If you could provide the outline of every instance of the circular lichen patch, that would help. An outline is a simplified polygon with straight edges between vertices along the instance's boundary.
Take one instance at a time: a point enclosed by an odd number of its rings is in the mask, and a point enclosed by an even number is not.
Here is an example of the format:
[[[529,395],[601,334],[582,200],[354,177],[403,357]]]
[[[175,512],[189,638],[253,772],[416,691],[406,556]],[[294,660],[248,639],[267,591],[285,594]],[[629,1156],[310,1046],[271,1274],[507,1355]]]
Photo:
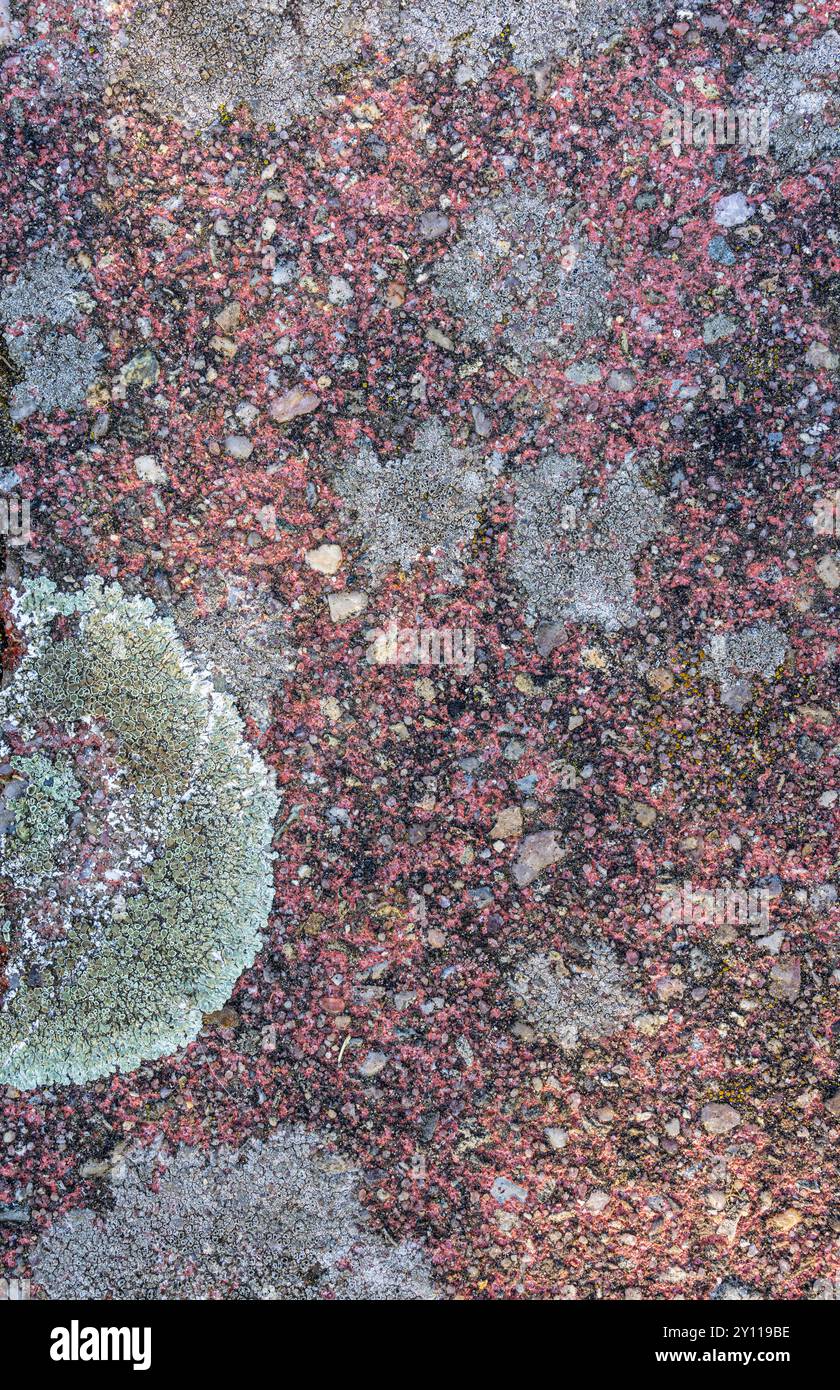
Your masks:
[[[0,696],[0,860],[5,908],[5,988],[0,998],[0,1081],[24,1089],[61,1082],[84,1082],[168,1054],[197,1036],[203,1013],[220,1008],[259,948],[273,897],[271,838],[277,801],[272,774],[245,741],[235,708],[191,662],[171,622],[156,615],[151,602],[126,597],[119,586],[91,578],[79,592],[61,593],[48,579],[29,582],[12,600],[11,618],[24,648],[10,683]]]

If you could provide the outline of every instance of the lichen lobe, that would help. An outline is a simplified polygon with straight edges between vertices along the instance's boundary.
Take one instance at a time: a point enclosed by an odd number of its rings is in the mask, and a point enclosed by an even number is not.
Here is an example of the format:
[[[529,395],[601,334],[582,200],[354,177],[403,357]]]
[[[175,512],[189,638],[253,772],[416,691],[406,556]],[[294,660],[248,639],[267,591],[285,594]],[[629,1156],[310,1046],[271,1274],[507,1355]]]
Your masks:
[[[92,579],[76,593],[61,593],[49,580],[33,580],[16,595],[12,612],[26,647],[0,705],[6,739],[4,773],[18,787],[4,821],[0,865],[6,884],[9,987],[0,1006],[0,1081],[22,1089],[63,1082],[84,1082],[170,1053],[196,1036],[204,1013],[220,1007],[259,950],[273,895],[271,836],[277,801],[272,775],[244,740],[235,707],[195,669],[170,622],[157,616],[148,600],[126,598],[121,588]]]

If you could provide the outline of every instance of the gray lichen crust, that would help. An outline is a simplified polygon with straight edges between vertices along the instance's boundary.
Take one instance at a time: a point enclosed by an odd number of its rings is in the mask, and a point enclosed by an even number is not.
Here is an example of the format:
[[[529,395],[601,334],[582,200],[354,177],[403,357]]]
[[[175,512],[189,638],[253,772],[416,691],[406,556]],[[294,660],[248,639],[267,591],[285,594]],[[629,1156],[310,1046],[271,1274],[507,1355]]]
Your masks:
[[[460,61],[463,76],[482,77],[489,71],[497,60],[506,61],[523,73],[569,55],[577,46],[577,0],[530,0],[527,5],[504,7],[495,0],[445,0],[432,7],[425,0],[411,0],[400,7],[399,35],[417,55],[428,61],[435,59],[446,62],[453,58]]]
[[[824,159],[835,159],[840,153],[840,102],[837,94],[840,75],[840,34],[830,28],[809,46],[796,52],[776,51],[767,54],[745,73],[741,86],[746,98],[769,107],[770,153],[784,168],[805,169]]]
[[[714,634],[708,641],[707,660],[704,664],[704,674],[711,675],[720,685],[722,703],[739,713],[751,701],[753,692],[752,678],[758,676],[768,683],[787,659],[789,645],[784,633],[773,623],[763,619],[738,631]]]
[[[577,41],[582,53],[588,54],[610,45],[625,31],[645,24],[652,16],[656,8],[654,0],[575,0],[576,18],[575,22]]]
[[[198,1035],[203,1012],[219,1009],[259,950],[273,895],[271,840],[277,802],[272,775],[243,740],[241,723],[229,699],[215,691],[189,659],[171,622],[157,617],[150,601],[126,598],[119,585],[91,578],[79,592],[62,593],[48,580],[32,580],[15,596],[12,617],[27,646],[11,681],[0,697],[4,733],[0,865],[5,884],[8,989],[0,997],[0,1081],[22,1089],[62,1082],[84,1082],[170,1053]]]
[[[468,336],[485,346],[502,345],[526,362],[545,356],[564,361],[574,356],[587,340],[603,332],[609,322],[605,301],[611,278],[597,251],[578,230],[566,221],[563,207],[539,188],[509,188],[497,198],[481,203],[464,220],[463,236],[435,268],[436,287],[454,314],[463,319]]]
[[[207,671],[215,687],[232,697],[242,714],[253,719],[260,730],[265,733],[271,722],[271,699],[280,696],[296,664],[288,627],[288,616],[281,601],[241,575],[229,575],[224,579],[210,580],[215,600],[221,599],[223,607],[212,606],[203,616],[189,593],[176,604],[174,614],[178,628],[196,658]]]
[[[582,485],[582,468],[578,460],[549,451],[517,479],[516,508],[511,565],[513,575],[527,596],[530,609],[540,618],[598,624],[607,632],[634,625],[640,616],[635,597],[634,556],[652,541],[662,524],[663,505],[660,498],[642,483],[635,462],[629,458],[607,478],[602,495],[588,497]]]
[[[71,412],[83,406],[88,391],[95,381],[103,358],[102,342],[91,328],[82,326],[95,305],[84,289],[85,277],[81,271],[54,249],[36,254],[16,277],[0,291],[0,321],[4,326],[6,348],[24,376],[11,395],[11,418],[20,420],[39,410],[45,414],[57,409]]]
[[[215,0],[135,0],[124,23],[106,46],[106,71],[110,81],[120,80],[143,91],[159,113],[204,128],[225,111],[247,103],[257,120],[282,126],[317,113],[338,89],[336,84],[365,64],[366,47],[405,67],[455,62],[459,84],[482,78],[499,62],[525,73],[545,72],[557,63],[594,50],[647,16],[650,0],[529,0],[527,6],[501,6],[494,0],[444,0],[433,8],[424,0],[247,0],[232,8]]]
[[[601,941],[578,942],[578,949],[564,957],[555,952],[550,954],[538,953],[526,958],[511,980],[511,988],[521,1010],[539,1035],[553,1041],[564,1051],[573,1051],[583,1039],[595,1039],[616,1034],[641,1010],[641,1003],[628,986],[625,968],[621,965],[612,944]]]
[[[480,508],[491,484],[495,464],[486,462],[477,451],[455,447],[445,426],[433,418],[418,429],[412,449],[405,455],[379,457],[367,443],[346,459],[336,477],[336,489],[351,509],[366,546],[365,561],[376,575],[392,564],[407,572],[422,556],[437,558],[442,574],[456,580],[461,574],[461,550],[474,534]]]
[[[285,127],[295,119],[316,113],[328,98],[327,78],[357,63],[366,33],[375,41],[383,37],[384,20],[398,5],[367,0],[334,0],[329,5],[296,0],[244,0],[232,7],[213,0],[141,0],[133,7],[124,30],[113,36],[105,62],[111,78],[141,88],[160,114],[180,119],[193,128],[205,127],[226,111],[247,103],[257,120]]]
[[[237,1151],[222,1147],[208,1153],[181,1147],[169,1158],[156,1157],[150,1150],[136,1150],[113,1172],[114,1207],[102,1217],[86,1209],[64,1214],[43,1236],[32,1254],[33,1276],[50,1298],[189,1299],[224,1297],[305,1301],[324,1298],[428,1300],[437,1297],[420,1247],[410,1241],[392,1245],[373,1230],[357,1195],[359,1174],[347,1160],[330,1152],[322,1140],[298,1127],[280,1127],[267,1142],[252,1140]],[[162,1171],[152,1191],[152,1180],[162,1164]]]

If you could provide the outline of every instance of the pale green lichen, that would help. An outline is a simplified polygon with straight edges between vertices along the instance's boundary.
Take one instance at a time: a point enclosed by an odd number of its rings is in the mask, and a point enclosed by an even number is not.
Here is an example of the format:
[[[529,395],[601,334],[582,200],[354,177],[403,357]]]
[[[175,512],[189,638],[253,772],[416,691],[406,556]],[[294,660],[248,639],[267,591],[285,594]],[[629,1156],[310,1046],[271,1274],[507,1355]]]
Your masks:
[[[14,759],[30,779],[30,791],[14,803],[0,860],[11,905],[10,988],[0,1002],[0,1081],[22,1089],[65,1081],[84,1082],[167,1054],[196,1037],[204,1013],[221,1007],[259,949],[273,894],[271,839],[277,800],[272,775],[242,737],[242,724],[233,706],[191,662],[171,622],[156,615],[151,602],[127,598],[119,586],[92,579],[78,593],[60,593],[49,580],[33,580],[15,598],[14,619],[28,644],[12,681],[0,697],[4,729],[20,743],[57,728],[94,746],[94,754],[70,764],[41,754]],[[20,877],[18,826],[39,825],[38,845],[54,847]],[[67,815],[80,794],[87,796],[88,811],[59,846]],[[103,788],[84,786],[86,766],[107,767]],[[51,812],[43,800],[49,775],[56,779]],[[85,866],[71,864],[73,847],[84,848]],[[37,785],[42,800],[18,812]],[[107,763],[96,763],[96,748],[107,748]]]
[[[48,872],[58,844],[66,834],[68,819],[82,790],[66,759],[51,760],[41,752],[29,757],[15,756],[10,761],[10,766],[17,775],[9,787],[21,789],[21,795],[13,801],[14,820],[7,847],[6,872],[17,875],[30,873],[38,875]]]

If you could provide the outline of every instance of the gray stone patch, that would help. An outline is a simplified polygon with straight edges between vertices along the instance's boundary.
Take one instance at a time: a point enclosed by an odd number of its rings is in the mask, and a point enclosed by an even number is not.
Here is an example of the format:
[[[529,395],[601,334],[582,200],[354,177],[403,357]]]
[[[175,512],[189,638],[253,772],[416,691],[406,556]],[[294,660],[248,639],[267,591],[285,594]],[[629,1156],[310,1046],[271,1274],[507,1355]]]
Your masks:
[[[290,636],[288,615],[284,607],[268,590],[252,585],[244,576],[227,576],[214,587],[223,591],[215,597],[222,602],[202,616],[193,597],[188,595],[177,606],[175,615],[178,626],[196,659],[209,674],[216,689],[232,697],[241,713],[252,719],[264,733],[271,723],[271,696],[280,696],[295,668],[295,655]]]
[[[754,1301],[763,1299],[763,1295],[753,1288],[732,1277],[726,1277],[719,1282],[709,1296],[712,1301]]]
[[[705,652],[707,659],[703,665],[703,674],[712,676],[720,685],[722,703],[737,713],[751,702],[753,694],[752,678],[759,676],[766,681],[770,681],[785,661],[789,649],[786,637],[775,625],[765,620],[761,620],[737,632],[719,633],[711,637]]]
[[[51,1298],[171,1300],[221,1298],[306,1301],[332,1297],[344,1300],[431,1300],[437,1296],[421,1246],[411,1242],[392,1243],[374,1230],[357,1194],[360,1174],[345,1157],[330,1153],[324,1140],[297,1127],[279,1127],[267,1142],[251,1140],[239,1150],[222,1147],[208,1152],[182,1147],[166,1158],[149,1149],[132,1151],[115,1170],[106,1190],[113,1195],[113,1207],[101,1216],[83,1208],[61,1216],[32,1249],[33,1278]],[[158,1191],[150,1186],[159,1172]]]
[[[609,46],[626,30],[645,24],[656,10],[655,0],[576,0],[576,27],[577,41],[582,53],[587,54]]]
[[[566,953],[537,953],[524,960],[511,979],[510,986],[520,1009],[539,1035],[553,1041],[565,1052],[572,1052],[586,1039],[594,1040],[617,1033],[641,1010],[641,1003],[629,987],[626,971],[609,941],[577,941]]]
[[[840,1277],[833,1278],[822,1276],[813,1283],[805,1296],[810,1300],[817,1301],[837,1301],[840,1297]]]
[[[404,66],[455,61],[460,85],[482,77],[499,61],[526,73],[544,74],[555,62],[599,48],[647,15],[649,0],[530,0],[529,5],[505,9],[492,0],[446,0],[432,9],[422,0],[336,0],[327,7],[314,0],[246,0],[232,8],[213,0],[139,0],[107,43],[105,69],[109,82],[120,80],[143,91],[158,111],[199,129],[245,101],[259,120],[287,127],[295,119],[316,114],[331,99],[330,78],[358,69],[365,61],[365,43]]]
[[[527,1200],[527,1189],[523,1186],[503,1177],[497,1177],[492,1184],[491,1193],[499,1205],[503,1205],[508,1201],[513,1200],[523,1203]]]
[[[547,355],[562,361],[574,357],[586,341],[603,333],[609,321],[605,300],[612,279],[597,251],[565,216],[563,207],[540,186],[533,190],[511,187],[497,198],[481,203],[464,218],[461,238],[443,257],[435,269],[435,287],[453,313],[463,320],[468,337],[485,346],[497,344],[512,351],[525,362]]]
[[[774,52],[759,60],[742,80],[743,99],[770,107],[770,155],[786,168],[803,170],[825,159],[836,158],[840,151],[840,106],[837,95],[840,72],[840,34],[830,28],[808,47],[797,52]]]
[[[24,377],[13,389],[10,407],[11,419],[22,420],[39,410],[45,414],[57,409],[71,412],[84,406],[88,390],[94,384],[104,355],[100,338],[84,321],[95,306],[84,288],[86,276],[57,250],[51,248],[38,253],[0,290],[0,316],[7,350]]]
[[[477,450],[455,447],[444,423],[431,419],[419,428],[410,452],[381,458],[367,442],[347,458],[336,476],[335,487],[347,505],[365,542],[365,562],[376,575],[392,564],[407,572],[422,557],[435,557],[442,573],[452,579],[460,578],[463,546],[473,537],[481,504],[489,489],[499,462],[486,460]]]
[[[811,911],[821,915],[832,911],[838,899],[838,891],[833,883],[826,882],[812,886],[809,895],[809,904]]]
[[[719,313],[709,317],[704,321],[703,330],[703,340],[706,345],[713,345],[720,341],[732,338],[737,331],[737,323],[728,315]]]
[[[567,56],[578,48],[577,0],[532,0],[526,5],[505,8],[493,0],[442,0],[441,4],[432,7],[424,0],[414,0],[402,7],[399,20],[399,37],[410,46],[413,53],[429,60],[448,61],[453,58],[459,61],[458,80],[462,82],[484,76],[500,58],[524,73]]]
[[[4,48],[13,44],[20,38],[22,25],[11,17],[10,0],[0,0],[0,47]]]
[[[299,118],[315,114],[330,100],[325,80],[332,70],[351,68],[359,62],[365,32],[380,43],[399,10],[395,0],[338,1],[325,7],[316,0],[245,0],[233,7],[216,0],[139,0],[109,45],[105,61],[110,78],[140,88],[160,114],[177,118],[194,128],[206,127],[222,114],[246,102],[259,122],[272,122],[283,128]]]
[[[652,541],[662,524],[663,502],[641,482],[635,462],[629,457],[607,480],[602,494],[590,499],[582,487],[582,467],[576,459],[550,452],[521,474],[516,483],[516,519],[513,532],[512,574],[527,596],[529,607],[538,618],[599,624],[606,632],[634,625],[641,615],[635,601],[634,556]]]

